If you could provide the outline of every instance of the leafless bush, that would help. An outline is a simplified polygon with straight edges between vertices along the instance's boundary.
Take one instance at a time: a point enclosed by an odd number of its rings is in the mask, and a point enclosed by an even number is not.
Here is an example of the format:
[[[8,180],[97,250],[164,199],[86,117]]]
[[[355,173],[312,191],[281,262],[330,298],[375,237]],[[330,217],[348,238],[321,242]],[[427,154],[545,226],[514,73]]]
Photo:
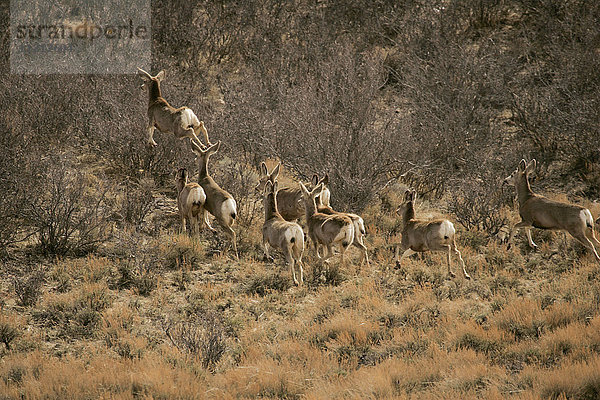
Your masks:
[[[126,182],[123,188],[123,197],[121,203],[121,215],[126,222],[138,227],[143,223],[145,217],[154,209],[155,203],[154,197],[152,192],[155,186],[153,180],[148,178],[142,178],[139,183],[132,180]]]
[[[107,188],[90,183],[84,175],[62,163],[50,164],[45,172],[45,177],[37,182],[37,195],[29,197],[25,203],[23,212],[26,220],[36,231],[42,253],[56,255],[63,255],[69,253],[84,253],[93,249],[99,244],[107,240],[110,234],[110,224],[108,220],[110,205],[107,200]]]
[[[175,323],[167,323],[164,328],[167,336],[173,345],[183,351],[189,352],[192,356],[200,358],[203,367],[211,369],[215,367],[227,349],[226,338],[226,330],[220,317],[214,312],[210,311],[202,314],[199,313],[189,319]]]
[[[502,191],[502,186],[499,182],[486,180],[479,178],[475,178],[462,182],[459,186],[455,186],[453,190],[453,194],[448,203],[448,210],[456,217],[456,221],[468,230],[477,230],[485,232],[491,236],[496,236],[504,226],[508,224],[506,214],[501,211],[507,204],[512,194]]]
[[[14,276],[12,280],[17,302],[20,306],[27,307],[36,305],[42,293],[42,287],[45,281],[45,274],[40,269],[23,276]]]

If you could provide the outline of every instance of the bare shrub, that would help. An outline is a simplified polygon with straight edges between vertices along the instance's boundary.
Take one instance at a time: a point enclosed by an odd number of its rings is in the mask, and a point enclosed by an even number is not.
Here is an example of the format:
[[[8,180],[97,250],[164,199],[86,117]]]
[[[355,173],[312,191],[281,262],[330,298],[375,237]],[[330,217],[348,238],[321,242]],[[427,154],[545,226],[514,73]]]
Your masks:
[[[13,341],[19,336],[19,331],[15,325],[6,319],[0,317],[0,343],[4,344],[7,350],[10,350],[10,346]]]
[[[216,312],[210,311],[202,313],[198,312],[189,319],[175,323],[167,323],[164,328],[165,333],[173,345],[179,349],[199,358],[204,368],[213,369],[219,361],[227,349],[226,338],[226,330],[222,320]]]
[[[37,196],[28,197],[23,212],[26,220],[36,231],[42,253],[49,255],[62,255],[70,253],[85,253],[95,249],[97,245],[107,240],[110,235],[111,226],[107,218],[110,213],[110,206],[107,199],[108,188],[90,183],[83,174],[63,163],[50,164],[45,172],[45,178],[38,181]]]
[[[155,187],[153,180],[148,178],[142,178],[139,183],[132,180],[127,181],[124,185],[123,190],[123,196],[121,200],[121,215],[125,222],[133,225],[137,228],[143,223],[145,218],[155,207],[155,200],[152,192]]]
[[[42,293],[42,287],[45,282],[45,273],[40,269],[31,271],[25,275],[12,277],[13,285],[18,305],[25,307],[36,305]]]

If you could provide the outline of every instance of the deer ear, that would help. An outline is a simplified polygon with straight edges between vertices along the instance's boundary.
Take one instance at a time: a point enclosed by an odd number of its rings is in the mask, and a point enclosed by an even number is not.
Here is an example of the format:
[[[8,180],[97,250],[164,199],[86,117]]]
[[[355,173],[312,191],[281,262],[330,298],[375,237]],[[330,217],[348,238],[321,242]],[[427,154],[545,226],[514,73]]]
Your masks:
[[[324,185],[328,185],[329,181],[329,177],[327,173],[326,173],[324,177],[321,181]]]
[[[536,168],[537,163],[535,159],[533,159],[527,164],[526,171],[529,174],[534,172]]]
[[[261,162],[260,169],[260,173],[265,176],[268,175],[268,170],[266,164],[263,162]]]
[[[527,166],[526,160],[522,159],[519,164],[519,168],[518,166],[519,171],[524,172]]]
[[[213,154],[215,153],[219,150],[221,143],[220,139],[218,142],[209,147],[206,151],[207,152],[211,153],[209,154]]]
[[[316,186],[318,184],[319,180],[319,178],[317,174],[313,174],[313,176],[311,180],[311,183]]]
[[[320,183],[314,188],[313,189],[310,194],[311,194],[311,197],[316,198],[316,196],[321,194],[322,189],[323,185]]]
[[[151,75],[147,72],[144,70],[140,68],[138,68],[138,73],[141,78],[145,81],[147,81],[151,80]]]
[[[271,181],[267,181],[264,188],[264,193],[270,193],[273,187],[273,183]]]
[[[305,185],[301,182],[299,182],[299,183],[303,196],[308,196],[309,194],[309,193]]]
[[[280,172],[280,168],[281,164],[279,163],[273,170],[270,175],[270,178],[273,180],[277,179],[278,176]]]
[[[156,76],[156,78],[159,82],[163,80],[164,79],[166,74],[164,70],[161,70]]]
[[[203,155],[204,154],[204,150],[196,143],[192,140],[190,140],[192,151],[194,153],[199,156]]]
[[[414,199],[414,192],[410,189],[405,192],[405,200],[406,202],[413,201]]]
[[[276,181],[275,180],[272,184],[272,192],[275,193],[278,191],[278,182]]]

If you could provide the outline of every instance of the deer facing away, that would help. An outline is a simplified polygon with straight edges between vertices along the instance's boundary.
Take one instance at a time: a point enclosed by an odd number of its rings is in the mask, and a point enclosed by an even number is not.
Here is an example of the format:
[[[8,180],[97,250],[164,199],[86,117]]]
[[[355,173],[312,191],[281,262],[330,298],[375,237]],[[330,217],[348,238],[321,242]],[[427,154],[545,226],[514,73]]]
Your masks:
[[[514,185],[516,189],[519,205],[519,211],[522,221],[516,224],[509,238],[509,246],[518,228],[525,228],[529,245],[534,249],[538,246],[533,242],[531,234],[531,227],[542,229],[559,230],[565,231],[592,251],[598,263],[600,263],[600,258],[594,245],[600,246],[600,242],[595,238],[593,218],[590,211],[583,207],[551,200],[543,196],[533,193],[529,183],[529,176],[535,169],[537,164],[535,158],[528,163],[523,158],[514,172],[504,180],[504,183]]]
[[[305,209],[302,200],[302,193],[300,188],[285,187],[278,190],[277,195],[277,203],[278,211],[283,218],[287,221],[296,221],[305,214]],[[268,182],[274,183],[278,177],[280,172],[280,163],[269,173],[266,165],[263,161],[260,168],[261,174],[260,179],[256,187],[256,191],[261,193],[264,192],[265,186]]]
[[[173,133],[178,138],[188,138],[195,141],[199,144],[201,143],[197,136],[198,132],[203,131],[207,144],[210,145],[203,123],[199,121],[197,117],[192,110],[187,107],[174,108],[161,95],[160,83],[165,78],[165,70],[161,71],[154,77],[142,69],[138,68],[139,74],[143,81],[141,88],[147,87],[149,95],[148,110],[148,123],[147,127],[148,141],[149,145],[154,146],[158,145],[153,138],[155,128],[166,133]]]
[[[236,202],[233,196],[219,186],[208,173],[208,164],[210,156],[218,151],[221,144],[220,140],[206,149],[203,149],[191,140],[192,150],[198,157],[198,183],[203,189],[206,195],[206,200],[204,206],[204,220],[209,229],[214,230],[208,222],[208,216],[206,212],[212,214],[224,230],[226,234],[230,237],[235,254],[236,259],[239,259],[236,242],[236,234],[232,227],[235,222],[237,214]]]
[[[293,280],[296,285],[301,285],[303,282],[303,272],[302,257],[304,249],[304,234],[302,229],[297,223],[284,220],[277,210],[277,199],[278,184],[276,180],[274,183],[268,181],[265,186],[265,190],[263,202],[265,214],[265,221],[262,228],[263,240],[263,246],[266,258],[270,258],[269,251],[269,245],[282,251],[286,259],[286,263],[290,266]],[[296,264],[299,269],[299,282],[296,276],[295,269]]]
[[[330,191],[328,187],[329,178],[327,173],[323,178],[319,179],[318,175],[314,174],[311,182],[315,187],[321,184],[322,186],[322,191],[315,199],[317,206],[317,211],[324,214],[331,215],[337,214],[346,216],[350,218],[354,226],[354,239],[351,244],[358,248],[362,252],[360,263],[361,265],[365,260],[368,267],[370,265],[366,246],[364,244],[364,238],[366,232],[363,218],[356,214],[339,212],[333,210],[330,205]]]
[[[340,251],[341,265],[345,266],[344,254],[347,248],[354,240],[354,225],[349,217],[337,214],[333,215],[329,215],[318,212],[315,197],[320,194],[322,187],[321,183],[309,192],[304,184],[300,181],[300,186],[305,207],[306,217],[308,228],[308,235],[314,247],[320,263],[325,262],[333,256],[332,246],[337,245]],[[319,253],[319,245],[325,246],[327,250],[327,254],[322,259]]]
[[[465,268],[465,264],[460,253],[456,247],[455,238],[455,229],[453,224],[449,221],[445,219],[436,219],[432,220],[420,219],[415,218],[414,201],[416,192],[413,190],[408,190],[405,194],[404,201],[396,211],[402,218],[402,237],[401,244],[396,249],[396,267],[400,266],[403,259],[417,252],[421,252],[430,251],[439,252],[443,251],[447,253],[448,272],[451,277],[456,277],[451,268],[451,254],[454,253],[458,258],[461,264],[465,279],[471,279]],[[398,259],[400,248],[404,251],[400,259]]]
[[[177,204],[182,226],[182,232],[186,232],[186,220],[190,221],[190,224],[193,228],[195,233],[199,235],[199,219],[204,217],[204,205],[206,198],[205,192],[199,184],[194,182],[188,182],[188,172],[184,167],[178,170],[175,180],[178,194],[177,199]]]

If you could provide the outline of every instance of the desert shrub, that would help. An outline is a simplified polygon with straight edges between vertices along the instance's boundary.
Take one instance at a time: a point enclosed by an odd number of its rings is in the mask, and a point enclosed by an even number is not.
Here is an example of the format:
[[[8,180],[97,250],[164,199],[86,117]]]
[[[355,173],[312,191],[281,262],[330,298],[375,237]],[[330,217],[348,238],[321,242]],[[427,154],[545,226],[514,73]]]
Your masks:
[[[148,178],[141,178],[139,183],[132,180],[127,181],[123,186],[122,190],[121,209],[120,213],[124,221],[137,227],[138,227],[143,223],[145,218],[155,207],[155,200],[152,192],[155,187],[153,180]]]
[[[18,305],[25,307],[29,307],[35,305],[38,301],[42,293],[42,287],[45,282],[45,274],[41,269],[29,271],[26,275],[13,277],[13,285]]]
[[[227,348],[226,337],[226,330],[223,322],[218,313],[209,311],[196,314],[185,320],[175,323],[167,323],[164,328],[165,333],[173,345],[179,349],[199,358],[204,368],[213,369],[220,360]]]
[[[19,331],[17,327],[12,322],[5,318],[0,317],[0,343],[4,344],[7,350],[10,350],[10,346],[13,341],[19,336]]]
[[[45,172],[45,179],[39,181],[38,195],[29,197],[25,204],[23,212],[27,221],[36,231],[41,251],[48,255],[62,255],[70,253],[85,253],[94,249],[109,238],[111,229],[108,217],[110,213],[111,205],[107,196],[108,189],[89,181],[86,176],[60,160],[49,164]]]
[[[288,289],[292,286],[291,279],[289,276],[277,273],[258,273],[250,277],[247,282],[243,284],[243,291],[248,294],[252,295],[254,294],[264,296],[273,291],[284,291]]]

